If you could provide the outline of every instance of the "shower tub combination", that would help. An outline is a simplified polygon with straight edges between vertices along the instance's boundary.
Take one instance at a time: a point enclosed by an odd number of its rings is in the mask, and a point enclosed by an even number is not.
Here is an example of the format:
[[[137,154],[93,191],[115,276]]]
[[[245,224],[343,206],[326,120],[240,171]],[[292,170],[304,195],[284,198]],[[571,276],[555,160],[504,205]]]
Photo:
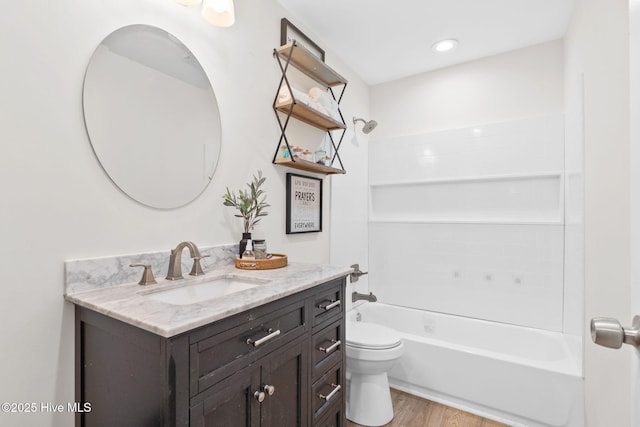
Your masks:
[[[362,320],[394,328],[401,333],[405,347],[404,355],[389,373],[389,380],[392,387],[441,403],[515,426],[583,426],[583,382],[579,357],[581,350],[581,338],[548,331],[407,308],[379,303],[366,303],[350,311],[353,321],[359,312]]]

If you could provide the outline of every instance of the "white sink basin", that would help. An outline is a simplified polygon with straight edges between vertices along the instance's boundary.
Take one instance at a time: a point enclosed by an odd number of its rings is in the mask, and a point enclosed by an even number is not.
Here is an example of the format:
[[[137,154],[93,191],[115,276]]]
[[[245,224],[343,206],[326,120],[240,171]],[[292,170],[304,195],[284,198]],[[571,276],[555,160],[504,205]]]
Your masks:
[[[161,290],[145,294],[146,297],[153,300],[175,305],[187,305],[205,301],[256,287],[269,282],[266,280],[238,278],[236,277],[219,277],[211,280],[177,287],[165,290]]]

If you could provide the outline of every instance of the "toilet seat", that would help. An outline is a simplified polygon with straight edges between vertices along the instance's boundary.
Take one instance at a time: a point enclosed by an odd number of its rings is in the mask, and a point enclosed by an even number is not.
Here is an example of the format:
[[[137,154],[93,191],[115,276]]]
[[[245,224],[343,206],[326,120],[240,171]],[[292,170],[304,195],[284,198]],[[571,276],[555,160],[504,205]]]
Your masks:
[[[358,321],[359,322],[347,322],[346,334],[347,346],[363,349],[380,350],[391,349],[400,346],[402,342],[400,334],[396,331],[390,328],[384,326],[371,323]]]

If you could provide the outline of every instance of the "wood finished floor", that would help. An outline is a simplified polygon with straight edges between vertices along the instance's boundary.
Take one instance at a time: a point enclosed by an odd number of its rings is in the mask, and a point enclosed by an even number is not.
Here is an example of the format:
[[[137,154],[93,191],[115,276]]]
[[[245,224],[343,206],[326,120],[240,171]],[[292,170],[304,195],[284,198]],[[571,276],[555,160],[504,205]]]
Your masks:
[[[392,389],[391,392],[394,411],[394,419],[389,423],[384,427],[506,427],[507,425],[453,408],[408,394],[398,390]],[[347,421],[347,427],[361,427],[360,425]]]

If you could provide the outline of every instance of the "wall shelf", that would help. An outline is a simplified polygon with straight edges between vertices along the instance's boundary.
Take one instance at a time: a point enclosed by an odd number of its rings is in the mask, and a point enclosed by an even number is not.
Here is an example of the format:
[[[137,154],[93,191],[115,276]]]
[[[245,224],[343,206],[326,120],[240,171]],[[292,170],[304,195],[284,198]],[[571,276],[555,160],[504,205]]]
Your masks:
[[[339,105],[347,85],[347,81],[319,58],[295,41],[274,49],[274,56],[277,60],[282,73],[275,98],[273,103],[273,107],[281,132],[273,158],[272,163],[287,167],[326,175],[346,173],[338,152],[346,131],[346,124],[343,116],[339,109]],[[328,154],[331,158],[331,164],[328,166],[297,158],[278,158],[280,146],[284,143],[291,153],[293,151],[286,133],[291,118],[324,131],[328,134],[333,152]],[[339,120],[329,116],[296,99],[287,74],[290,65],[297,69],[323,87],[338,105]],[[283,87],[287,88],[292,97],[286,102],[278,102],[280,91]],[[343,86],[338,97],[334,93],[332,88]],[[332,131],[337,131],[339,137],[336,145]],[[334,167],[336,159],[340,167]]]
[[[286,166],[291,168],[329,175],[330,174],[344,174],[347,172],[343,169],[339,169],[308,161],[301,159],[292,160],[291,158],[280,158],[276,159],[274,163],[279,165]]]
[[[345,124],[337,121],[330,117],[317,111],[303,103],[294,100],[284,104],[276,103],[276,109],[280,112],[286,114],[291,114],[291,116],[303,122],[322,130],[327,131],[342,129],[346,128]]]
[[[285,45],[279,47],[274,50],[276,55],[282,60],[286,61],[289,60],[291,64],[311,78],[326,87],[330,87],[347,84],[347,80],[325,64],[324,62],[304,47],[294,41]]]

